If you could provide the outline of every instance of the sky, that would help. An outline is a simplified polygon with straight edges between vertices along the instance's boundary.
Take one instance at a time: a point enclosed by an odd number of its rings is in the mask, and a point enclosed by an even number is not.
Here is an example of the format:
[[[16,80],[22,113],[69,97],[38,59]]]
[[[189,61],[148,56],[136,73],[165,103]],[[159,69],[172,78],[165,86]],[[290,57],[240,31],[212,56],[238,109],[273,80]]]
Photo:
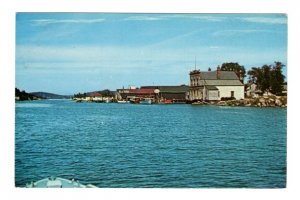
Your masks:
[[[16,13],[16,87],[27,92],[35,92],[39,91],[70,95],[80,92],[86,92],[107,89],[113,90],[131,85],[139,86],[152,85],[174,85],[189,84],[189,71],[196,68],[206,72],[209,67],[214,70],[224,62],[237,62],[248,70],[254,67],[259,67],[279,61],[287,66],[287,16],[283,14],[178,14],[98,13]],[[286,75],[287,67],[284,67],[284,75]]]

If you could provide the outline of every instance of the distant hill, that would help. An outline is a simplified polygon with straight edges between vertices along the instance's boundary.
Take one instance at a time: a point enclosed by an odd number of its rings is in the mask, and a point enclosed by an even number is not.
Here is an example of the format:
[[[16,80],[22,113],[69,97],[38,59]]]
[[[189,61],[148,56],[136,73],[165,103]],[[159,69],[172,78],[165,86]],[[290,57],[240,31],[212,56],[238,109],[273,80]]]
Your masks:
[[[34,92],[30,93],[30,94],[46,99],[69,99],[73,96],[69,95],[60,95],[51,93],[43,92]]]
[[[15,100],[18,101],[34,100],[42,99],[42,98],[36,95],[28,93],[24,90],[22,90],[22,91],[17,88],[15,88]]]
[[[108,96],[112,97],[115,96],[116,91],[111,91],[107,89],[99,91],[88,92],[82,93],[73,94],[75,95],[72,97],[76,97],[79,98],[89,96],[94,93],[98,93],[102,95],[104,97],[108,97]]]

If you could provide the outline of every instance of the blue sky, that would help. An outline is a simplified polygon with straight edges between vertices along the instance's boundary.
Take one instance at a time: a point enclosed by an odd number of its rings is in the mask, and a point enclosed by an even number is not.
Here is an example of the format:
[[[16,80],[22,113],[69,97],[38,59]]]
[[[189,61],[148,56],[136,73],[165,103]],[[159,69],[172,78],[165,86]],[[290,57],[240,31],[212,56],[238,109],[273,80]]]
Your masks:
[[[170,85],[189,84],[189,71],[194,68],[196,56],[198,69],[206,71],[209,67],[213,69],[225,62],[237,62],[249,69],[278,61],[287,64],[287,16],[280,14],[139,14],[95,13],[17,13],[16,18],[16,87],[29,92],[42,91],[64,94],[69,94],[106,89],[113,90],[131,85]],[[286,67],[283,72],[286,76]]]

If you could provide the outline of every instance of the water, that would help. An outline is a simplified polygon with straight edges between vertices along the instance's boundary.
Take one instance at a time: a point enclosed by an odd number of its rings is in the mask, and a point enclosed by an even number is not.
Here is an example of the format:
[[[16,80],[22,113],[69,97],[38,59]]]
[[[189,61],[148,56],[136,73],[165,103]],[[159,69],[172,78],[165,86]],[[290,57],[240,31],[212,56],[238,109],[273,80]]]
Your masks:
[[[276,108],[256,108],[179,105],[150,105],[75,103],[67,100],[57,101],[44,100],[31,102],[16,102],[15,164],[15,183],[19,188],[31,181],[36,181],[45,177],[54,176],[70,179],[74,178],[85,184],[90,183],[100,187],[118,188],[122,187],[179,188],[201,188],[206,187],[221,188],[225,187],[268,188],[285,187],[286,181],[286,109]]]

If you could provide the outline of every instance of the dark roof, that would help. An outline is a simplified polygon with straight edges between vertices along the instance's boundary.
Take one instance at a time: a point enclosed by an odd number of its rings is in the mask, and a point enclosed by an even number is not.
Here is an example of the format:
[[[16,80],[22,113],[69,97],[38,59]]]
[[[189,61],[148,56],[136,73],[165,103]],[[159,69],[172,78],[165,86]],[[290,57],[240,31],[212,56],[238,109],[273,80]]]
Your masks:
[[[200,72],[200,70],[194,70],[190,72],[190,75],[197,74],[201,73]]]
[[[221,77],[217,78],[217,71],[211,71],[209,72],[202,72],[200,73],[201,79],[210,80],[239,80],[239,79],[235,72],[231,71],[218,71],[220,72],[220,76]]]
[[[184,93],[189,91],[189,86],[185,85],[181,85],[179,86],[143,86],[140,88],[145,89],[143,88],[159,89],[161,93]]]
[[[218,88],[214,86],[210,85],[206,85],[208,86],[204,86],[209,90],[218,90]]]
[[[217,80],[200,80],[199,85],[201,86],[205,86],[203,85],[208,86],[208,85],[215,86],[243,86],[243,82],[242,84],[239,80],[221,80],[215,79]]]
[[[90,97],[101,97],[102,95],[100,93],[94,92],[87,95]]]
[[[144,89],[140,88],[142,89],[131,89],[127,90],[130,92],[128,93],[137,94],[153,94],[154,93],[154,89],[146,89],[142,88]]]
[[[207,85],[214,86],[243,86],[243,84],[239,79],[235,72],[231,71],[219,71],[219,78],[217,75],[218,71],[209,71],[207,72],[200,72],[200,80],[198,84],[201,86],[209,86]]]
[[[158,88],[160,91],[161,92],[176,93],[180,93],[187,92],[189,91],[189,86],[183,85],[185,86],[161,86]]]

